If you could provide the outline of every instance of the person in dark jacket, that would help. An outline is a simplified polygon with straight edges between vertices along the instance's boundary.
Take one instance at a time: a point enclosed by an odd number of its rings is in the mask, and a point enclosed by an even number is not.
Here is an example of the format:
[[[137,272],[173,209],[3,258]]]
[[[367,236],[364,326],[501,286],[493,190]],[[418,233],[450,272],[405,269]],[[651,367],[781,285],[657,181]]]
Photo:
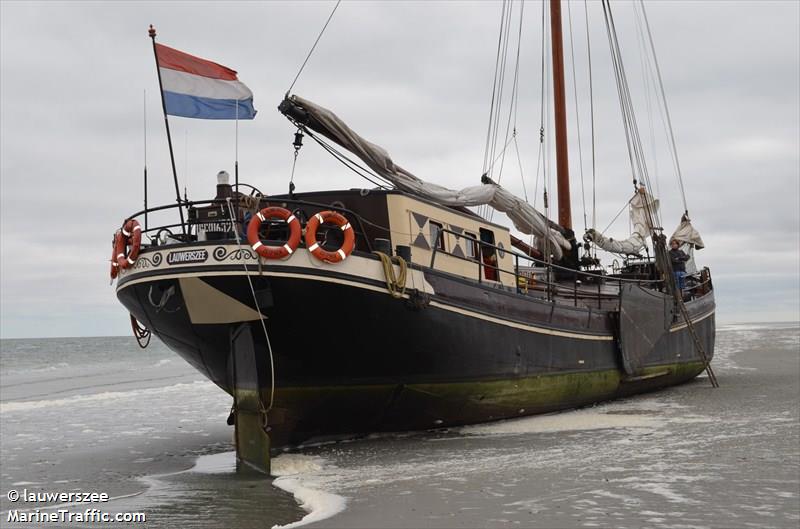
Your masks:
[[[675,239],[670,240],[670,249],[669,254],[677,288],[682,291],[685,289],[685,278],[686,274],[685,267],[685,262],[689,260],[689,256],[680,249],[680,243]]]

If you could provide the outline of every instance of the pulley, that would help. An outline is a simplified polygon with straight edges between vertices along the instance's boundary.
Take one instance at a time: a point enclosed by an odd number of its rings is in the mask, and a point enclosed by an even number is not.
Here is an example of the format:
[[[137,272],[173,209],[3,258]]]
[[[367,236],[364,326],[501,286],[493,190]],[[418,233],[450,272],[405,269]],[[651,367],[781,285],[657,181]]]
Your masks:
[[[302,131],[302,129],[298,128],[298,129],[294,136],[293,146],[295,150],[295,153],[297,153],[303,145],[303,139],[304,135]]]
[[[294,148],[294,156],[291,175],[289,185],[289,191],[290,199],[294,198],[295,185],[293,181],[296,164],[300,149],[303,145],[303,139],[304,135],[302,131],[302,128],[298,128],[294,136],[294,140],[292,144]]]

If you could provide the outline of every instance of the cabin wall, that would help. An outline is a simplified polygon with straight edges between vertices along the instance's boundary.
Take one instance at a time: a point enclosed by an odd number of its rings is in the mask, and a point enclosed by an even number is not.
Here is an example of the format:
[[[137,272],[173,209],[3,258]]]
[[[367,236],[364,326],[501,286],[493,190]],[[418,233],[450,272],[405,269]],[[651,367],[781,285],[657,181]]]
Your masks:
[[[496,246],[506,249],[512,249],[508,228],[486,222],[482,222],[477,218],[399,194],[390,194],[386,196],[393,247],[404,245],[411,247],[412,262],[424,266],[429,266],[434,242],[431,229],[437,225],[454,232],[465,233],[464,237],[458,237],[450,233],[443,233],[444,250],[440,248],[437,252],[434,268],[473,279],[478,279],[478,267],[479,253],[477,249],[470,254],[468,234],[480,240],[481,229],[487,230],[493,234]],[[501,251],[497,253],[498,265],[502,270],[514,271],[514,259],[509,251]],[[508,286],[514,286],[516,280],[512,274],[500,273],[499,282]],[[481,280],[486,280],[485,271],[481,265]],[[457,256],[471,259],[466,260]]]

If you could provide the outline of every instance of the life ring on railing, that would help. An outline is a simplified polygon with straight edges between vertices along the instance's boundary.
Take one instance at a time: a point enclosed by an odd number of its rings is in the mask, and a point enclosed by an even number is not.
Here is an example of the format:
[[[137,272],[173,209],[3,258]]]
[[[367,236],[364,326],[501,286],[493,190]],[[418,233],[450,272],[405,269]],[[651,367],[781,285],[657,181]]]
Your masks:
[[[298,247],[301,237],[301,225],[299,220],[287,209],[280,207],[267,207],[262,209],[250,220],[247,230],[247,239],[253,250],[266,259],[282,259],[291,255]],[[262,223],[272,219],[277,219],[284,220],[288,225],[290,232],[289,237],[287,242],[281,246],[267,246],[262,243],[259,236],[259,231]]]
[[[117,261],[117,257],[119,242],[118,240],[122,237],[121,230],[117,230],[114,234],[112,241],[112,252],[110,260],[110,278],[113,280],[118,276],[119,272],[119,265]]]
[[[306,226],[305,239],[306,246],[313,256],[324,262],[333,263],[341,262],[349,256],[353,250],[355,245],[355,233],[350,223],[344,216],[337,212],[328,210],[316,214],[310,218]],[[318,227],[324,223],[330,223],[339,227],[344,234],[344,240],[340,248],[334,251],[325,250],[316,240]]]
[[[115,239],[114,251],[116,255],[116,260],[120,268],[126,269],[133,265],[138,257],[141,247],[141,227],[138,221],[134,219],[129,219],[117,233]],[[130,244],[130,249],[127,248]]]

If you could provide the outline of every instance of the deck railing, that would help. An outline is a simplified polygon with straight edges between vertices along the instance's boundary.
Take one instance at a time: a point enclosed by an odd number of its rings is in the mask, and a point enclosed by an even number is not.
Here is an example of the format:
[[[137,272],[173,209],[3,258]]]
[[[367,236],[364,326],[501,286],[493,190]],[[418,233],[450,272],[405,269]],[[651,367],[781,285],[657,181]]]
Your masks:
[[[535,280],[534,287],[541,284],[546,301],[554,301],[557,293],[561,299],[571,299],[564,291],[565,282],[558,282],[553,279],[555,270],[571,277],[572,281],[571,296],[574,306],[578,306],[578,300],[587,297],[591,300],[595,300],[598,308],[602,308],[602,300],[618,299],[619,294],[604,294],[601,286],[605,284],[616,284],[618,288],[624,283],[631,283],[662,291],[664,290],[664,281],[660,279],[630,279],[577,270],[561,266],[547,261],[524,255],[496,245],[469,237],[467,239],[478,246],[476,256],[472,258],[449,253],[433,245],[429,267],[435,269],[436,257],[441,252],[450,257],[476,264],[478,282],[486,281],[484,270],[489,269],[494,270],[498,278],[503,274],[513,276],[517,294],[528,293],[531,287],[528,276],[520,272],[520,259],[533,264],[533,268],[544,269],[546,280]],[[514,256],[514,270],[509,270],[482,260],[485,250],[492,252],[508,252]],[[467,238],[462,234],[441,227],[438,233],[448,233],[457,238]],[[585,282],[597,284],[597,292],[590,292],[581,288]],[[710,273],[708,279],[691,287],[694,289],[710,283]]]
[[[462,237],[477,245],[474,258],[446,252],[433,244],[429,267],[435,269],[437,255],[442,252],[449,257],[472,263],[476,266],[476,277],[479,283],[486,281],[485,270],[494,270],[498,278],[505,274],[513,277],[516,293],[529,294],[530,290],[541,291],[547,301],[555,301],[556,295],[563,300],[570,300],[570,295],[563,289],[569,282],[554,280],[554,271],[571,278],[571,300],[578,307],[578,300],[588,298],[595,301],[600,309],[604,300],[617,300],[620,286],[624,283],[631,283],[663,291],[665,282],[661,279],[633,279],[572,269],[526,255],[446,229],[441,227],[438,233],[449,233],[458,239]],[[319,211],[334,209],[347,215],[356,229],[357,237],[363,240],[368,252],[373,252],[373,246],[364,228],[364,222],[360,215],[349,209],[333,205],[281,197],[257,197],[257,208],[272,204],[290,208],[295,214],[301,210],[306,218]],[[229,225],[244,237],[245,225],[237,218],[222,218],[218,219],[195,219],[180,223],[152,225],[148,223],[142,227],[142,234],[149,234],[152,244],[157,244],[162,231],[168,231],[174,240],[184,243],[197,242],[197,235],[191,232],[196,224],[214,224]],[[124,222],[154,213],[180,208],[195,208],[199,206],[219,205],[227,215],[229,200],[222,198],[197,201],[183,201],[179,203],[146,208],[127,217]],[[514,258],[514,270],[509,270],[481,259],[483,252],[511,253]],[[543,270],[546,280],[535,279],[521,272],[520,260],[529,264],[531,268]],[[691,290],[706,292],[706,286],[711,284],[710,272],[705,268],[707,279],[695,283]],[[602,285],[618,285],[615,293],[603,293]],[[597,287],[596,292],[582,289],[584,283],[594,283]],[[244,204],[231,197],[230,204],[238,211]],[[369,223],[373,227],[387,231],[388,229]],[[172,233],[173,228],[179,228],[182,233]],[[313,212],[306,212],[303,208],[310,208]]]
[[[303,211],[306,218],[317,212],[327,210],[336,210],[346,215],[348,219],[352,218],[357,237],[362,238],[367,249],[371,252],[373,248],[370,239],[367,235],[360,215],[347,208],[315,202],[279,197],[261,197],[256,199],[258,203],[257,209],[272,205],[279,205],[291,210],[297,215],[298,210]],[[142,234],[152,234],[154,231],[157,236],[167,229],[175,240],[188,243],[197,241],[197,234],[192,233],[193,227],[197,224],[214,224],[225,225],[230,224],[232,229],[236,228],[242,237],[247,228],[239,218],[220,218],[218,219],[202,219],[188,220],[184,223],[160,224],[154,226],[149,223],[142,226]],[[175,204],[146,208],[131,215],[123,222],[150,214],[178,208],[195,208],[199,206],[206,206],[219,205],[227,215],[228,198],[194,201],[184,201]],[[231,197],[230,202],[235,212],[240,210],[244,203]],[[180,229],[181,233],[171,233],[174,228]],[[303,208],[309,208],[314,212],[306,212]]]

